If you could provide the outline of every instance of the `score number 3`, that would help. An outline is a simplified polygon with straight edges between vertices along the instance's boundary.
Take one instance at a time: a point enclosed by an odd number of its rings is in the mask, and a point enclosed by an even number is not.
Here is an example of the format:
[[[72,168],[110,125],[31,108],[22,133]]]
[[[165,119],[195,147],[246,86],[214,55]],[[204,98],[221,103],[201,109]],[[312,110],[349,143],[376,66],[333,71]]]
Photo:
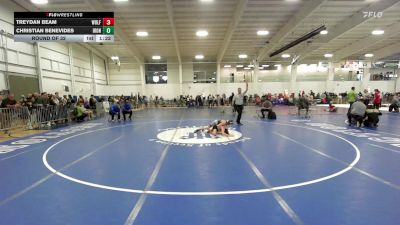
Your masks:
[[[114,18],[103,18],[103,26],[114,26]]]

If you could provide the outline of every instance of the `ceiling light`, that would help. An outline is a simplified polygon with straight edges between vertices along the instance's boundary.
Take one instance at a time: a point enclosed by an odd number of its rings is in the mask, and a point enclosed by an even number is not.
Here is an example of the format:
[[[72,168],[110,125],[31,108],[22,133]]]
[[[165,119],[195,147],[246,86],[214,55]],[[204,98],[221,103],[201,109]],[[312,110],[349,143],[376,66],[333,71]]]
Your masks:
[[[161,58],[161,56],[152,56],[152,59],[155,60],[160,60]]]
[[[213,2],[213,0],[199,0],[202,2]]]
[[[204,57],[204,55],[196,55],[195,58],[198,59],[203,59]]]
[[[328,53],[323,55],[325,56],[323,57],[329,58],[333,57],[333,54]]]
[[[260,66],[262,67],[258,67],[258,69],[264,69],[264,67]]]
[[[111,56],[111,60],[115,61],[113,60],[119,60],[119,57],[117,56]]]
[[[231,68],[231,65],[224,65],[224,68]]]
[[[130,0],[114,0],[114,2],[128,2]]]
[[[240,54],[238,57],[242,59],[248,58],[247,57],[247,55],[245,54]]]
[[[327,30],[323,30],[319,33],[323,35],[329,34],[328,33],[328,31]]]
[[[32,0],[30,1],[34,4],[47,4],[48,2],[48,0]]]
[[[200,30],[196,32],[196,35],[199,37],[204,37],[208,36],[208,32],[205,30]]]
[[[380,35],[384,34],[384,30],[373,30],[371,33],[374,35]]]
[[[247,67],[243,68],[246,70],[250,70],[252,68]]]
[[[276,64],[273,66],[278,67],[282,66],[280,65],[282,64]]]
[[[262,67],[269,67],[271,65],[262,65]]]
[[[243,68],[243,65],[236,65],[237,68]]]
[[[248,67],[253,68],[255,66],[251,64],[249,65],[248,66]]]
[[[282,54],[281,57],[284,58],[289,58],[290,56],[290,54]]]
[[[269,34],[269,31],[265,30],[259,30],[258,32],[257,30],[257,35],[261,36],[265,36]]]
[[[142,31],[138,31],[140,32],[136,32],[136,35],[140,37],[147,37],[148,36],[148,32]]]
[[[365,57],[369,58],[375,56],[371,53],[368,53],[364,55]]]

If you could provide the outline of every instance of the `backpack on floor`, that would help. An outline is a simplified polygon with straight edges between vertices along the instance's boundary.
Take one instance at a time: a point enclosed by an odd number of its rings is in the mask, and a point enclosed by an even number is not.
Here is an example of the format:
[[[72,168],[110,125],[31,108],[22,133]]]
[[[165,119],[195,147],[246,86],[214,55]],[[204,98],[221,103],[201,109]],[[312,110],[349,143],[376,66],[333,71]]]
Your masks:
[[[268,113],[268,119],[275,120],[276,118],[276,113],[272,111]]]

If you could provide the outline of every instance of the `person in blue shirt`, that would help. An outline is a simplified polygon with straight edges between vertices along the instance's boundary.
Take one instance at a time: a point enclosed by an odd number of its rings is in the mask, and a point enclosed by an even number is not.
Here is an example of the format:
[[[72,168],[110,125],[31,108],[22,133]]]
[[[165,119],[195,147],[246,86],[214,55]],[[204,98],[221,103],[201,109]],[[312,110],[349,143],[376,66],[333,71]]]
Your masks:
[[[132,118],[132,113],[133,113],[131,104],[129,104],[131,103],[127,100],[126,99],[122,107],[122,111],[124,122],[126,119],[126,114],[129,114],[129,120],[133,119]]]
[[[114,121],[114,116],[117,115],[119,121],[120,119],[120,110],[119,106],[117,102],[112,102],[114,103],[110,106],[109,113],[111,116],[111,120]]]

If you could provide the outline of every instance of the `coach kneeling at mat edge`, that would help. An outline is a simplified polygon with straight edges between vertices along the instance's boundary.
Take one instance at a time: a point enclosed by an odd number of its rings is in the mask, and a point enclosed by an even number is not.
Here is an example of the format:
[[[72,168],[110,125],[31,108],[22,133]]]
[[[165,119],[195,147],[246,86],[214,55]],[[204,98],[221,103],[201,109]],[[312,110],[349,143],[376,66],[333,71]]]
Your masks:
[[[243,107],[244,101],[244,95],[247,93],[248,89],[248,83],[246,80],[246,89],[242,94],[241,89],[242,88],[238,88],[238,94],[233,97],[233,100],[234,108],[238,113],[236,122],[238,123],[236,124],[242,125],[240,121],[241,119],[242,113],[244,106]]]
[[[348,122],[350,127],[352,124],[352,119],[356,120],[358,123],[358,127],[361,127],[363,121],[365,117],[366,111],[366,106],[363,102],[363,100],[362,98],[358,98],[357,101],[352,104],[350,110],[349,108],[348,117]]]
[[[265,117],[264,111],[265,113],[267,110],[268,114],[272,111],[273,104],[272,103],[272,102],[267,99],[268,100],[265,100],[262,104],[261,112],[262,116],[262,118],[266,118]]]

